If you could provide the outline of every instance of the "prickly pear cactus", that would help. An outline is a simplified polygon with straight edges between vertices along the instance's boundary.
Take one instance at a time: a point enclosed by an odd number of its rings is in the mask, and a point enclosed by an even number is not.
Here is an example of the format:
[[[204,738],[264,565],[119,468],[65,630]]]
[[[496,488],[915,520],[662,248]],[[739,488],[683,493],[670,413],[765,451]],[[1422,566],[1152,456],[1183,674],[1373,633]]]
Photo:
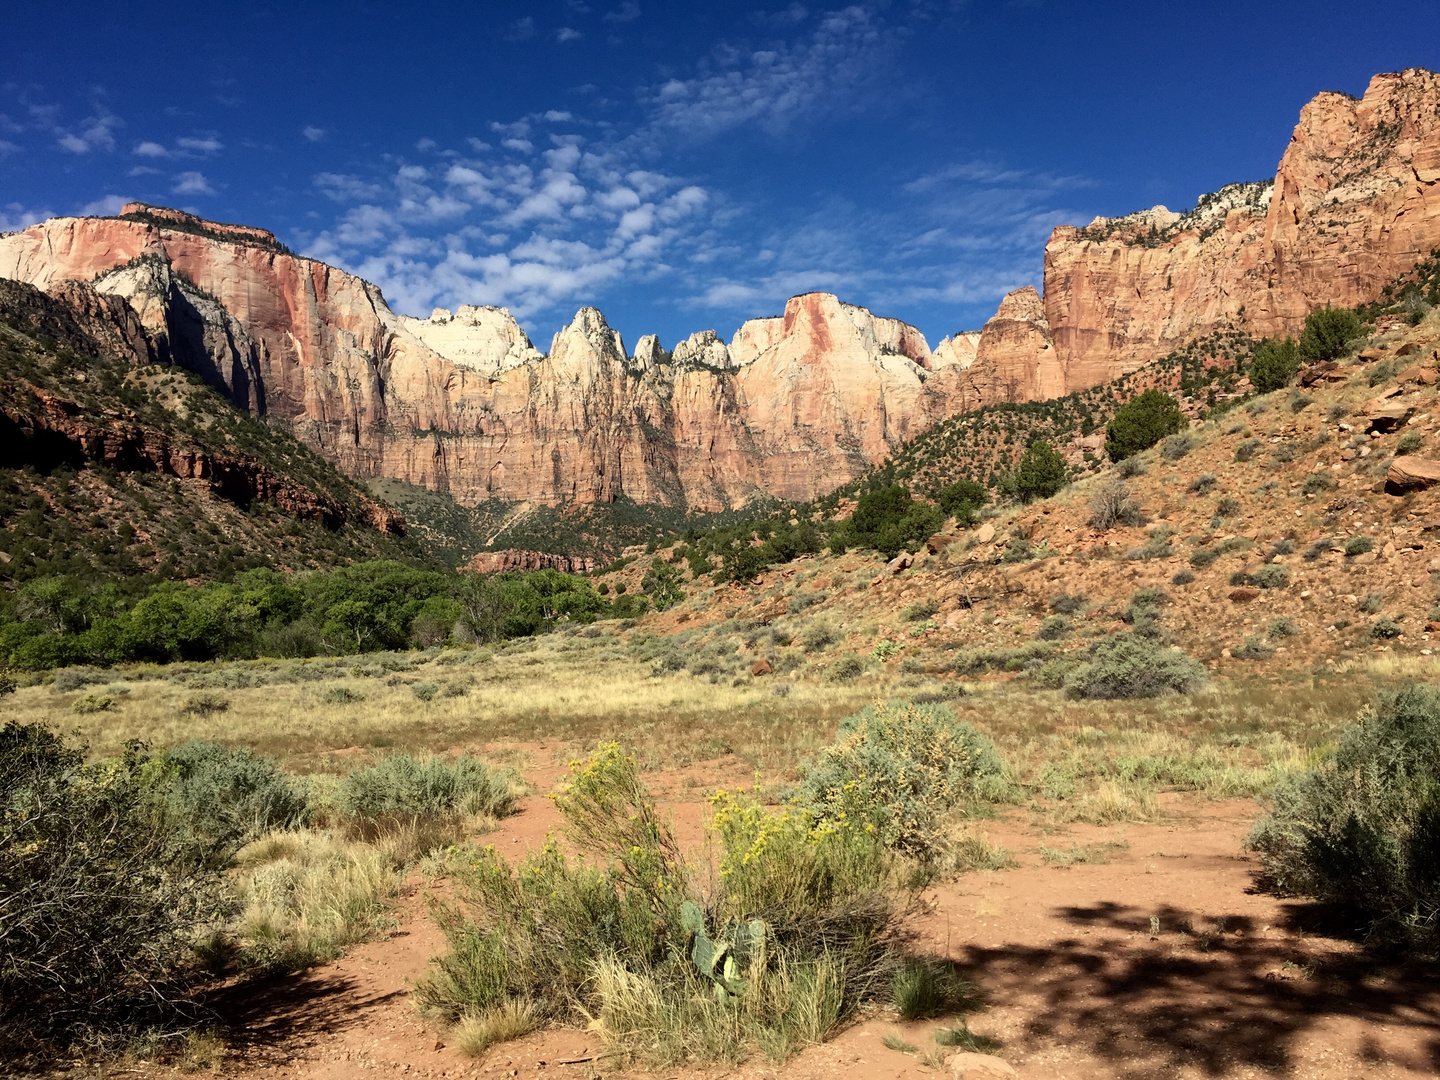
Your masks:
[[[695,903],[686,901],[681,910],[681,925],[691,937],[690,958],[700,972],[713,981],[717,1001],[744,995],[746,984],[742,964],[764,965],[768,931],[762,919],[732,925],[714,940],[705,933],[703,914]]]

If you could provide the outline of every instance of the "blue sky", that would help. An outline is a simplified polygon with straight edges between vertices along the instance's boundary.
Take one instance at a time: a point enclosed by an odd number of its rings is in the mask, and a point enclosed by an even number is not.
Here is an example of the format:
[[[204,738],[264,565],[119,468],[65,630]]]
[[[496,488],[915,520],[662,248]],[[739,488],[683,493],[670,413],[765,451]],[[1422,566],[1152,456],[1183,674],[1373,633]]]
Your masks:
[[[818,288],[919,325],[933,345],[946,333],[979,326],[1009,288],[1039,283],[1043,246],[1051,227],[1162,203],[1180,210],[1223,183],[1272,176],[1303,103],[1322,89],[1360,94],[1374,72],[1440,64],[1440,6],[1428,0],[1351,3],[1083,3],[1058,0],[659,4],[653,0],[541,0],[530,4],[5,3],[0,55],[0,231],[55,214],[110,212],[132,197],[271,229],[289,245],[378,281],[394,308],[414,314],[467,302],[509,306],[543,349],[580,304],[598,305],[629,343],[652,331],[666,344],[708,327],[728,338],[744,318],[778,313],[788,295]]]

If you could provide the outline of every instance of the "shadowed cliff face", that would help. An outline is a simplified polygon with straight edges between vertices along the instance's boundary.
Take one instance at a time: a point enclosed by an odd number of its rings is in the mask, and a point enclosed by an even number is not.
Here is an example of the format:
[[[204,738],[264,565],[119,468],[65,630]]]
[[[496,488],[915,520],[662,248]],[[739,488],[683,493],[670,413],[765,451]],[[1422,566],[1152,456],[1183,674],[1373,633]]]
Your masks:
[[[1045,251],[1043,296],[1028,287],[1009,294],[985,329],[945,339],[933,354],[918,329],[818,293],[791,298],[782,316],[747,321],[728,345],[707,330],[666,351],[654,337],[641,338],[632,357],[598,310],[584,307],[542,355],[505,309],[469,306],[419,319],[393,314],[376,287],[346,272],[290,253],[262,230],[204,222],[176,211],[132,205],[118,218],[60,218],[0,238],[0,274],[53,290],[69,279],[90,282],[100,294],[124,298],[137,314],[152,354],[194,370],[244,408],[287,420],[299,437],[355,477],[391,477],[444,492],[469,505],[494,498],[548,504],[632,500],[702,510],[731,508],[760,493],[805,501],[849,482],[940,418],[990,403],[1048,398],[1108,381],[1223,326],[1254,334],[1295,333],[1315,306],[1364,302],[1440,244],[1440,78],[1427,71],[1376,76],[1362,100],[1323,93],[1306,106],[1273,182],[1231,185],[1180,216],[1162,208],[1055,230]]]

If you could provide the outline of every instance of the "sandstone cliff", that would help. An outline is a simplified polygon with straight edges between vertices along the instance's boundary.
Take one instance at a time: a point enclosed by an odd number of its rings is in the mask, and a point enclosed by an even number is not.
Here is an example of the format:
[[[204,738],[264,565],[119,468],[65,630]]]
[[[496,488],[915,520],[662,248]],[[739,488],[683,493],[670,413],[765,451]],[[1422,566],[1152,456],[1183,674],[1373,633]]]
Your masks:
[[[1306,105],[1273,182],[1232,185],[1203,199],[1184,216],[1156,207],[1125,218],[1098,219],[1085,228],[1057,227],[1045,250],[1043,311],[1027,310],[1019,323],[1009,297],[995,319],[1005,327],[987,326],[969,375],[975,396],[987,402],[1042,397],[1098,385],[1228,324],[1259,336],[1298,332],[1308,311],[1328,303],[1349,306],[1375,299],[1381,288],[1440,245],[1440,77],[1425,69],[1377,75],[1359,101],[1337,93],[1322,93]]]
[[[917,329],[819,293],[795,298],[781,317],[748,322],[729,347],[712,331],[696,333],[667,353],[653,337],[642,338],[633,357],[599,311],[584,307],[542,354],[505,309],[466,306],[420,319],[395,314],[374,286],[338,269],[288,253],[268,232],[206,222],[175,211],[132,204],[117,218],[60,218],[0,239],[0,274],[52,290],[71,280],[92,281],[96,292],[128,301],[156,358],[186,366],[225,391],[236,405],[289,424],[296,435],[355,477],[389,477],[443,491],[470,505],[494,498],[556,504],[612,501],[624,495],[638,502],[710,510],[734,507],[758,493],[808,500],[859,475],[907,438],[955,409],[964,390],[953,380],[932,380],[929,347]]]

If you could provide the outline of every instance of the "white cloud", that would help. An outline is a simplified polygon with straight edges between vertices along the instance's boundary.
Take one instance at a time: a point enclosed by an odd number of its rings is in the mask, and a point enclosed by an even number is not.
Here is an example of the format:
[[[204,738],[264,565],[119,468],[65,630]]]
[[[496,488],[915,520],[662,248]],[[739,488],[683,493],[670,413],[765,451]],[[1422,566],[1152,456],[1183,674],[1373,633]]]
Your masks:
[[[368,183],[355,176],[326,172],[322,172],[314,177],[314,184],[327,197],[340,202],[353,202],[378,198],[383,190],[379,185]]]
[[[327,137],[327,130],[320,127],[314,126],[307,126],[301,129],[302,137],[311,142],[317,142],[324,141]]]
[[[561,27],[556,33],[556,41],[562,43],[568,42],[581,39],[584,35],[579,31],[570,27]]]
[[[501,145],[509,149],[524,153],[528,153],[534,150],[533,144],[528,140],[521,138],[508,138],[501,141]]]
[[[79,216],[102,216],[107,217],[117,215],[125,204],[134,201],[129,198],[111,194],[86,204],[79,210]]]
[[[178,146],[184,150],[199,154],[208,155],[217,153],[223,149],[223,144],[216,138],[211,136],[202,138],[183,137],[176,140]]]
[[[21,148],[17,144],[4,140],[0,140],[0,157],[4,157],[15,153],[19,153]]]
[[[0,233],[18,231],[55,215],[51,209],[27,208],[18,202],[13,202],[0,208]]]
[[[81,121],[77,131],[72,131],[56,128],[57,142],[63,149],[76,154],[86,154],[92,151],[112,151],[115,145],[114,131],[125,125],[122,120],[101,106],[97,106],[97,115],[88,117]]]
[[[516,42],[526,40],[533,36],[535,32],[535,21],[533,17],[527,16],[513,22],[505,34],[507,41]]]
[[[197,171],[186,171],[175,175],[172,193],[179,195],[216,194],[203,174]]]
[[[564,111],[551,109],[546,111],[543,115],[543,119],[550,122],[567,122],[572,120],[572,114],[568,111]]]
[[[641,13],[640,5],[633,0],[626,0],[618,8],[607,12],[603,17],[603,21],[612,22],[628,22],[638,18]]]
[[[153,158],[166,158],[170,156],[170,152],[161,144],[151,141],[143,141],[134,148],[133,153],[137,156]]]

